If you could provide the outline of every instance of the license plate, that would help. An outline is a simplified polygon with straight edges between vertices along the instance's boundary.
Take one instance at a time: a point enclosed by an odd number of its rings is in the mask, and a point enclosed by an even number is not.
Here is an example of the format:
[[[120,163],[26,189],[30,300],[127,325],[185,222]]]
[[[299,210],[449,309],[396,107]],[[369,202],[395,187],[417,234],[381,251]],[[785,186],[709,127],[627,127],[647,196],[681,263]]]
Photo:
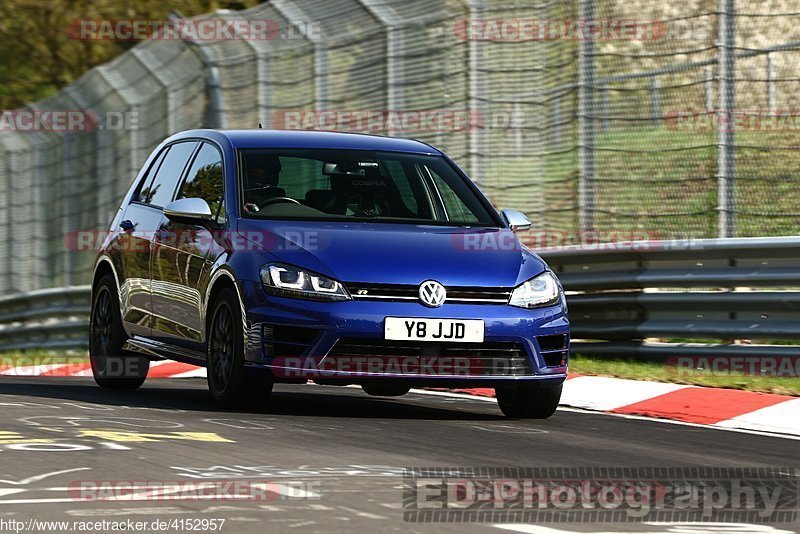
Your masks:
[[[385,340],[410,340],[448,342],[470,342],[479,343],[484,341],[484,320],[442,319],[400,318],[386,317],[385,322]]]

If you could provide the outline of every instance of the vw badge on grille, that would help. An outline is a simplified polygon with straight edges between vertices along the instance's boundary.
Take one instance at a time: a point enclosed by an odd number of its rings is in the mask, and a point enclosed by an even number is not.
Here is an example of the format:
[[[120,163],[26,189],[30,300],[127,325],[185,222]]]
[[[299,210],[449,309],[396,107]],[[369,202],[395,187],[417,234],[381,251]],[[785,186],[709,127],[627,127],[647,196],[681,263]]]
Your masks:
[[[434,280],[427,280],[420,285],[419,292],[419,298],[423,304],[429,307],[439,307],[446,301],[446,291],[443,285]]]

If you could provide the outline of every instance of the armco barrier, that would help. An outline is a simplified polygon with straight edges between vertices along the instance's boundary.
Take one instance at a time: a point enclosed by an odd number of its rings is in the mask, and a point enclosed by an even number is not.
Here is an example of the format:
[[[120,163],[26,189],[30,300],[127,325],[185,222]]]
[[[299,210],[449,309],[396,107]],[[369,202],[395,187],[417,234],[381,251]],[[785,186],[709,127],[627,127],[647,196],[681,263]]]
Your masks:
[[[87,285],[46,289],[0,298],[0,351],[33,350],[38,349],[53,350],[88,349],[88,324],[90,295],[91,287]]]
[[[800,237],[782,237],[629,242],[622,244],[597,245],[591,249],[584,245],[540,252],[560,278],[566,290],[574,342],[573,352],[596,355],[642,356],[658,360],[681,355],[777,356],[800,353],[800,346],[774,344],[800,340]],[[662,340],[715,340],[723,343],[666,343]]]
[[[800,345],[781,345],[773,342],[800,342],[800,237],[783,237],[630,242],[560,248],[539,251],[560,278],[566,291],[573,334],[572,352],[604,356],[633,356],[661,360],[674,356],[745,355],[772,356],[800,354]],[[35,291],[0,299],[0,351],[30,349],[85,349],[88,345],[89,285]],[[712,339],[716,343],[696,343]],[[682,343],[669,340],[692,340]]]

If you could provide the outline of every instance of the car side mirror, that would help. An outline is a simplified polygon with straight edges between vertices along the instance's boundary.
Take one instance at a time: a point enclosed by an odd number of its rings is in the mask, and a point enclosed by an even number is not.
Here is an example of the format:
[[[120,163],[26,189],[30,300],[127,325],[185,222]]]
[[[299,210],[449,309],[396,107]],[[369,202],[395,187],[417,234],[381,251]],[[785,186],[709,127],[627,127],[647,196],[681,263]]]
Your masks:
[[[518,211],[510,209],[504,209],[500,212],[512,231],[524,231],[530,229],[532,223],[524,214]]]
[[[209,205],[204,199],[198,198],[182,198],[169,203],[163,209],[164,214],[172,221],[193,224],[202,224],[212,221],[213,217]]]

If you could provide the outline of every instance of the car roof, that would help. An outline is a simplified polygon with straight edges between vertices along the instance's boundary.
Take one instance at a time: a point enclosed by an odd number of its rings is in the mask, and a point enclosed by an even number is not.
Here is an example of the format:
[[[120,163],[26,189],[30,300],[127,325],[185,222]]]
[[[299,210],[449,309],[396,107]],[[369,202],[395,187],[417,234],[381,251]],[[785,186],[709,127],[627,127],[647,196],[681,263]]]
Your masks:
[[[425,143],[411,139],[387,137],[376,135],[323,131],[299,130],[265,130],[261,129],[243,130],[226,130],[201,129],[183,131],[172,136],[166,141],[174,141],[186,138],[206,138],[220,142],[226,139],[235,148],[311,148],[385,151],[441,155],[440,151]]]

